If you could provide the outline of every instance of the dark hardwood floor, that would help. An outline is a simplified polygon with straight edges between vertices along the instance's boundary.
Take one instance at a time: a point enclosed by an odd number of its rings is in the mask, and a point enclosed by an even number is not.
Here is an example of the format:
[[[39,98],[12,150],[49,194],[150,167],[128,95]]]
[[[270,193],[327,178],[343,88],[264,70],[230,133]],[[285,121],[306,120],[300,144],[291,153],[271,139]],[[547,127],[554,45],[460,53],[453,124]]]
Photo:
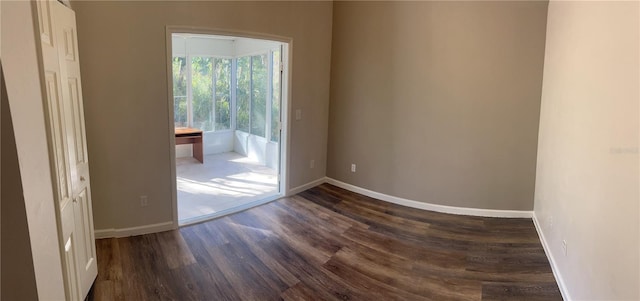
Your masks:
[[[97,240],[99,274],[88,299],[93,300],[450,300],[562,300],[560,293],[531,219],[504,219],[449,215],[394,205],[344,190],[326,183],[294,196],[215,220],[167,232],[126,238]]]

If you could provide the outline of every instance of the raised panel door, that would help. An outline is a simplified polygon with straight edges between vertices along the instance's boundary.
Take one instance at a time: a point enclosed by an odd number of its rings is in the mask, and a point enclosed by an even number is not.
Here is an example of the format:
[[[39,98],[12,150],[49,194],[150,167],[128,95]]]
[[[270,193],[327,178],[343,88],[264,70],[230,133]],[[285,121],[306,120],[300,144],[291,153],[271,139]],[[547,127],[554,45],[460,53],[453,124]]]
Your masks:
[[[57,1],[36,1],[36,3],[44,79],[45,104],[48,127],[48,141],[52,160],[51,171],[59,210],[57,214],[61,249],[64,255],[65,289],[67,300],[80,300],[84,299],[97,275],[96,253],[92,214],[89,173],[85,133],[75,20],[74,12]]]
[[[87,296],[93,282],[97,275],[97,268],[90,188],[90,180],[86,141],[80,71],[77,43],[77,33],[74,11],[57,2],[54,7],[55,33],[58,45],[58,59],[61,71],[62,83],[66,88],[62,94],[68,111],[69,119],[67,126],[67,144],[69,163],[71,174],[71,185],[72,189],[75,248],[75,256],[78,274],[78,288],[80,296]]]

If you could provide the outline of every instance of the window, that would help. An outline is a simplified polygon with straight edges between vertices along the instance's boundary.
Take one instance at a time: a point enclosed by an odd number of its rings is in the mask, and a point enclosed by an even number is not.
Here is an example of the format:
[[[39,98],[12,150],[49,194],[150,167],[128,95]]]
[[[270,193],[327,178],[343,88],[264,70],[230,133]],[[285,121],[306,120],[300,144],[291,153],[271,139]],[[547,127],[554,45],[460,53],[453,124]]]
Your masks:
[[[236,94],[237,118],[236,116],[237,122],[236,129],[242,131],[249,133],[250,131],[250,95],[249,93],[251,89],[251,62],[250,57],[242,57],[237,59],[237,75]]]
[[[189,55],[173,57],[172,65],[173,71],[174,119],[176,127],[192,127],[207,131],[236,130],[265,138],[273,142],[279,142],[280,138],[279,122],[280,118],[281,86],[281,52],[279,48],[253,55],[233,58],[225,58],[209,56],[193,56]],[[235,128],[232,128],[231,122],[235,117]],[[232,91],[235,91],[235,99],[232,99]],[[235,110],[230,109],[235,101]]]
[[[268,76],[268,68],[267,54],[248,56],[237,58],[237,130],[243,131],[258,136],[265,137],[267,102]]]
[[[226,59],[216,58],[215,61],[215,107],[215,130],[226,130],[230,129],[231,121],[231,113],[230,109],[231,97],[231,71],[232,59]]]
[[[213,85],[212,58],[206,57],[193,57],[191,62],[192,72],[191,88],[192,90],[192,112],[193,116],[192,121],[192,127],[207,131],[213,131]]]
[[[173,57],[173,84],[174,106],[174,121],[176,127],[184,127],[188,126],[187,105],[187,82],[186,57]]]
[[[231,71],[231,59],[197,56],[199,57],[173,57],[173,64],[174,119],[176,127],[192,127],[207,131],[226,130],[230,129]],[[190,65],[186,64],[190,59]]]
[[[257,55],[241,57],[237,58],[236,93],[236,115],[237,113],[236,129],[254,135],[267,138],[274,142],[279,142],[279,128],[280,112],[281,90],[280,75],[281,53],[279,49]]]
[[[253,56],[251,57],[252,61],[251,73],[252,81],[251,113],[251,134],[258,136],[265,137],[267,96],[268,82],[268,75],[267,70],[268,60],[267,54]]]
[[[275,142],[279,141],[280,132],[279,128],[280,112],[281,88],[281,53],[279,49],[271,52],[272,59],[272,83],[271,114],[271,141]]]

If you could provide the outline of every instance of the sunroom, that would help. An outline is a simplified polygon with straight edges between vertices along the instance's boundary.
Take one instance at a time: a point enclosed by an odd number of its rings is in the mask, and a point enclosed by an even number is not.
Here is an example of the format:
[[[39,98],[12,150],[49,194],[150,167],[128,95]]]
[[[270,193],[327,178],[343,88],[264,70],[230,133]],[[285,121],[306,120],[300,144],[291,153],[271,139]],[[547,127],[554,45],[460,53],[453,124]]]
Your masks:
[[[187,33],[172,33],[171,38],[171,56],[173,104],[173,123],[176,135],[175,155],[176,165],[178,216],[181,223],[190,223],[232,212],[277,197],[281,191],[280,182],[282,129],[283,84],[286,80],[284,61],[286,43],[269,40],[241,37]],[[200,136],[200,140],[180,140],[179,133]]]

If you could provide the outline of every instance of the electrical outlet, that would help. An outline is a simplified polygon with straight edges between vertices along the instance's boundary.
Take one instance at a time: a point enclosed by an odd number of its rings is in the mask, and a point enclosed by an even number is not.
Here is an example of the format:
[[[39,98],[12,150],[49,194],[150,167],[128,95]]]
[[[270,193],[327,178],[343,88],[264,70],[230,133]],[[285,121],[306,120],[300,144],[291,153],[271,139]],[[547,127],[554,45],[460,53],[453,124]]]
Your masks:
[[[567,256],[568,252],[567,247],[567,242],[566,240],[562,240],[562,244],[563,252],[564,256]]]
[[[295,120],[301,120],[302,118],[302,113],[301,109],[296,109],[295,112]]]
[[[144,195],[142,195],[139,197],[140,201],[140,205],[141,207],[145,207],[148,206],[148,196]]]
[[[351,172],[354,172],[355,174],[356,170],[356,164],[351,164]]]
[[[554,228],[553,227],[553,218],[552,216],[548,216],[547,219],[547,227],[550,229]]]
[[[309,166],[312,170],[315,166],[315,160],[311,159],[313,160],[310,160],[309,165]]]

